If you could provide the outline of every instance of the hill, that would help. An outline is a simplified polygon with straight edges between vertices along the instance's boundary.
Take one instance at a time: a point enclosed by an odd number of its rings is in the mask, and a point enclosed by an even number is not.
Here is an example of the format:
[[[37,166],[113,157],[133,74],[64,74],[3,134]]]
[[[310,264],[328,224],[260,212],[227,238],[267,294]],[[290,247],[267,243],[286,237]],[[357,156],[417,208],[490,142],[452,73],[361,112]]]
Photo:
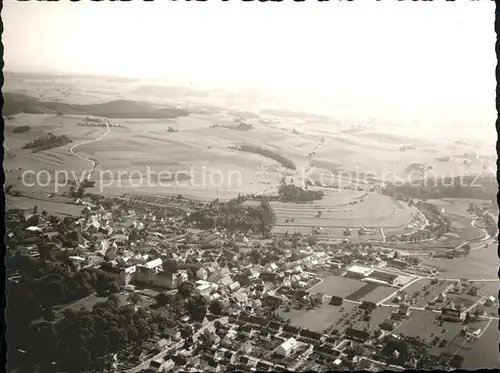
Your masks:
[[[4,93],[4,102],[3,115],[7,116],[20,113],[37,114],[81,115],[88,115],[100,117],[115,118],[130,118],[135,119],[144,118],[153,119],[174,118],[182,116],[189,116],[189,111],[176,108],[161,108],[155,107],[149,104],[130,100],[117,100],[105,103],[84,105],[76,105],[60,102],[41,101],[36,98],[16,93]]]

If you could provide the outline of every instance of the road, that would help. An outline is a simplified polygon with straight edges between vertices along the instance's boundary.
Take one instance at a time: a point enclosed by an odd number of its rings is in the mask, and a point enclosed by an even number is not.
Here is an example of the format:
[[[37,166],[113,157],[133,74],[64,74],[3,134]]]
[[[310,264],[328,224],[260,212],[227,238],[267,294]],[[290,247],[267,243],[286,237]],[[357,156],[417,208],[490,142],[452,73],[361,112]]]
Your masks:
[[[79,154],[74,151],[77,147],[101,140],[103,138],[109,134],[110,133],[110,129],[108,120],[105,120],[107,131],[103,134],[97,138],[89,140],[73,145],[69,150],[73,155],[79,158],[91,163],[92,165],[88,173],[87,180],[90,180],[92,173],[96,167],[97,163],[96,161],[84,156]]]
[[[416,282],[426,277],[419,276],[417,277],[400,288],[399,288],[396,290],[391,294],[382,300],[377,303],[377,305],[381,305],[387,301],[392,298],[399,292],[410,286]]]

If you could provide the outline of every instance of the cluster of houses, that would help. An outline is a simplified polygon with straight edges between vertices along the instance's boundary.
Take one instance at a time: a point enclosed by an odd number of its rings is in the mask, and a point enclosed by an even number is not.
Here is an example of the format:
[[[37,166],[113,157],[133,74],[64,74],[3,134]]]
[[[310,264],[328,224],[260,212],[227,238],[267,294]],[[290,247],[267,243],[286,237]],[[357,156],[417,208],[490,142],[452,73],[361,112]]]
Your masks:
[[[369,332],[348,327],[343,335],[335,337],[285,324],[279,321],[260,316],[231,315],[219,317],[208,313],[202,322],[202,327],[196,332],[184,332],[168,331],[163,339],[154,344],[148,343],[143,346],[145,354],[154,350],[155,358],[149,362],[148,370],[152,372],[185,371],[207,371],[211,372],[228,371],[274,371],[301,370],[315,363],[324,364],[328,362],[334,367],[375,368],[373,364],[384,365],[372,360],[367,360],[360,355],[349,356],[353,346],[357,344],[367,344],[372,337]],[[381,337],[379,342],[383,346],[388,345]]]

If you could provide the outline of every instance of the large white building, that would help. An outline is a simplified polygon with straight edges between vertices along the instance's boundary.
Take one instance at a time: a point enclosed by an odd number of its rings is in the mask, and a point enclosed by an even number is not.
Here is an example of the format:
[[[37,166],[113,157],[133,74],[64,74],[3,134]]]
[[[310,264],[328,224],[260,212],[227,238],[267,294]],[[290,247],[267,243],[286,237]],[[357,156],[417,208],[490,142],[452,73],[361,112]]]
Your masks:
[[[368,276],[375,271],[371,267],[354,264],[348,268],[347,267],[347,271],[346,275],[350,277],[361,278],[367,277]]]
[[[284,342],[279,346],[276,349],[276,354],[285,357],[289,356],[291,352],[293,352],[297,347],[297,342],[294,338],[290,338]]]

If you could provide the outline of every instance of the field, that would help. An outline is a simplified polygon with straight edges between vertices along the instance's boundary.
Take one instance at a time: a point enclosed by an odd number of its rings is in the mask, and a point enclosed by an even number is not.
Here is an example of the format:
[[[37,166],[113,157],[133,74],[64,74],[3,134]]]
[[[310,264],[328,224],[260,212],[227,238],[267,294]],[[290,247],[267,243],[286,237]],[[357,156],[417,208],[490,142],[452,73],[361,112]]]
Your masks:
[[[260,110],[276,106],[290,106],[292,101],[258,96],[253,99],[244,98],[229,92],[198,92],[195,88],[183,89],[163,87],[161,95],[153,94],[138,81],[131,80],[119,81],[97,78],[80,79],[70,76],[46,77],[25,76],[21,79],[6,79],[4,90],[42,97],[47,101],[53,100],[78,104],[94,104],[119,99],[139,100],[164,105],[185,107],[188,100],[191,116],[172,119],[117,119],[111,121],[123,128],[111,127],[111,132],[98,141],[90,142],[106,133],[106,128],[76,126],[82,118],[75,116],[16,114],[6,119],[4,169],[45,170],[52,174],[56,171],[74,172],[78,176],[91,167],[90,158],[98,163],[92,178],[98,184],[90,192],[118,195],[129,192],[156,195],[182,194],[193,199],[212,200],[218,195],[221,200],[232,198],[241,193],[272,193],[279,180],[277,162],[262,156],[229,149],[229,146],[246,144],[263,147],[292,161],[298,169],[313,165],[312,179],[322,175],[332,176],[332,171],[358,172],[374,172],[379,179],[384,179],[384,173],[400,174],[409,163],[418,162],[432,165],[436,171],[445,170],[450,172],[461,167],[461,160],[454,159],[453,155],[482,148],[494,153],[485,143],[467,138],[468,145],[456,145],[448,134],[430,133],[431,127],[409,139],[402,128],[380,121],[371,121],[370,127],[355,133],[346,132],[356,121],[330,117],[312,118],[304,114],[294,113],[270,115]],[[369,227],[399,230],[410,221],[413,210],[406,207],[401,208],[383,196],[352,191],[335,193],[328,190],[327,198],[319,203],[322,207],[287,205],[277,205],[278,224],[277,231],[294,230],[309,232],[311,226],[327,226],[324,233],[341,238],[343,227]],[[36,153],[21,149],[24,144],[49,132],[59,135],[67,135],[73,142],[67,146]],[[178,183],[160,183],[156,178],[161,170],[169,173],[188,172],[194,169],[194,178]],[[234,125],[239,116],[255,127],[248,131],[237,131],[225,128],[210,128],[213,124]],[[23,193],[28,193],[34,188],[22,185],[19,171],[7,173],[7,182]],[[398,152],[399,144],[408,142],[417,146],[415,151]],[[453,160],[444,164],[433,160],[439,155],[451,155]],[[31,131],[15,134],[12,130],[21,125],[31,125]],[[50,183],[45,187],[37,186],[37,190],[54,193],[54,185]],[[294,226],[283,222],[287,214],[296,215]],[[363,240],[377,240],[381,237],[377,230],[375,236],[354,236]],[[148,168],[152,171],[152,182],[145,181]],[[69,148],[78,144],[74,151],[84,159],[71,154]],[[129,175],[119,178],[118,172],[127,170]],[[314,217],[320,209],[323,213],[321,218]],[[313,158],[307,161],[308,156],[314,149]],[[355,205],[337,206],[356,201]],[[179,132],[169,132],[168,127],[174,128]],[[325,142],[320,146],[319,137]],[[104,174],[101,183],[101,170]]]
[[[373,291],[379,287],[379,285],[372,283],[364,283],[364,286],[358,289],[347,296],[346,299],[354,301],[358,301],[362,298],[367,296]]]
[[[461,368],[466,370],[487,369],[500,369],[500,360],[498,352],[498,348],[500,341],[500,337],[498,331],[498,321],[493,321],[489,326],[481,337],[476,342],[472,344],[471,348],[467,350],[460,350],[459,354],[465,357]]]
[[[429,311],[412,310],[410,317],[401,324],[397,329],[397,333],[401,333],[406,336],[410,336],[419,337],[424,340],[432,341],[431,335],[440,337],[441,339],[445,338],[449,341],[459,334],[463,326],[460,322],[457,323],[447,322],[440,326],[436,323],[436,316],[440,314]]]
[[[312,227],[320,227],[324,229],[321,234],[335,237],[343,237],[344,228],[352,228],[356,238],[367,240],[381,240],[380,228],[393,230],[402,233],[407,225],[413,221],[413,215],[417,213],[416,209],[389,197],[377,193],[358,191],[340,190],[321,188],[326,195],[322,200],[304,204],[278,202],[276,201],[271,203],[276,215],[275,233],[282,233],[286,231],[290,233],[297,231],[304,233],[309,233]],[[358,231],[360,227],[373,228],[375,234],[359,235]]]
[[[291,312],[285,312],[284,309],[279,309],[279,315],[285,319],[290,319],[290,324],[294,326],[303,328],[322,333],[325,330],[331,326],[336,324],[343,316],[341,316],[345,313],[351,314],[356,305],[351,303],[346,303],[339,307],[326,304],[312,310],[295,310],[292,306]],[[340,329],[339,325],[336,329]]]
[[[312,294],[319,293],[323,293],[326,295],[342,297],[346,297],[350,294],[365,286],[364,282],[339,276],[331,275],[310,289],[308,290]]]
[[[366,301],[376,303],[384,299],[388,296],[394,293],[397,289],[391,287],[385,286],[377,286],[376,288],[366,295],[360,298],[359,301]]]
[[[285,319],[290,319],[290,324],[294,326],[303,328],[318,332],[323,332],[329,328],[336,329],[340,335],[349,327],[357,328],[361,330],[367,327],[370,332],[374,332],[382,321],[389,317],[393,309],[386,307],[377,307],[371,314],[369,320],[364,321],[364,311],[360,309],[357,304],[344,302],[343,306],[333,306],[324,304],[317,308],[310,310],[296,310],[292,308],[289,312],[285,312],[283,308],[279,310],[279,315]]]

